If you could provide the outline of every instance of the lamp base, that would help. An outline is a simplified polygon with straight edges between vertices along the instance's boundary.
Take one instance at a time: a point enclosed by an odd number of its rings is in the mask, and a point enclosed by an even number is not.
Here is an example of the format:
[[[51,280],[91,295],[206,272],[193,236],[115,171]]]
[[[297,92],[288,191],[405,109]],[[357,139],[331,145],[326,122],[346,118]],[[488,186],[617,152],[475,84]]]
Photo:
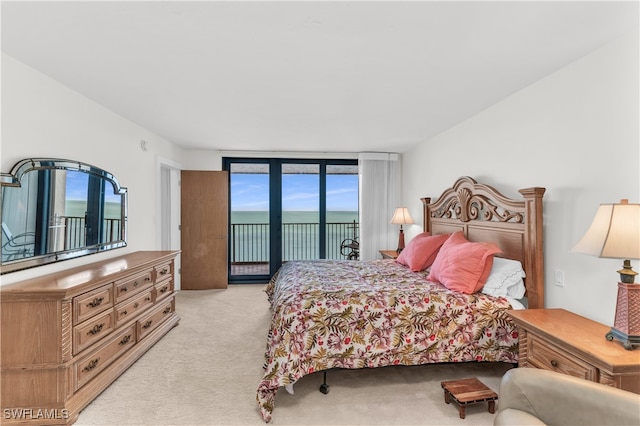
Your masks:
[[[636,284],[619,282],[614,326],[612,327],[610,332],[606,334],[607,341],[615,338],[622,341],[624,349],[632,350],[634,345],[640,345],[640,285]]]
[[[614,339],[614,338],[621,341],[625,349],[629,350],[633,350],[635,345],[640,345],[640,336],[635,336],[629,335],[618,330],[612,327],[610,331],[605,335],[606,339],[610,341]]]
[[[400,254],[405,247],[405,241],[404,234],[402,228],[401,228],[399,233],[398,244],[396,252]]]
[[[623,268],[617,271],[620,275],[620,281],[624,283],[634,283],[635,277],[638,273],[632,269],[631,264],[629,259],[623,260]]]

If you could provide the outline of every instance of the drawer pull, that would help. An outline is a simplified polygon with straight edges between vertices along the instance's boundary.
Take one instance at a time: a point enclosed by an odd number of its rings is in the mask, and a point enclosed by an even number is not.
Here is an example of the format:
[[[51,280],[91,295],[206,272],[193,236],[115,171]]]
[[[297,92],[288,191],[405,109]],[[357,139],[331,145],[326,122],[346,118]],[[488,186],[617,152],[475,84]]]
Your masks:
[[[128,312],[125,310],[121,312],[120,315],[123,316],[127,315]]]
[[[164,293],[168,291],[168,287],[162,287],[159,291],[160,293]]]
[[[151,296],[149,296],[144,300],[148,301],[151,301]]]
[[[149,282],[150,280],[151,282],[151,279],[148,275],[146,278],[145,276],[145,281]]]
[[[166,275],[169,271],[169,269],[165,268],[164,268],[160,271],[160,275]]]
[[[122,338],[122,339],[119,343],[120,345],[124,345],[128,343],[131,339],[131,335],[127,335]]]
[[[163,314],[166,314],[171,312],[171,307],[169,306],[163,310]]]
[[[134,302],[134,308],[138,308],[139,306],[140,305],[136,302],[135,304]]]
[[[104,298],[102,297],[97,297],[87,304],[87,308],[88,307],[94,308],[98,306],[103,302]]]
[[[128,290],[128,288],[126,287],[121,287],[120,290],[120,292],[127,292]]]
[[[89,335],[94,335],[102,331],[103,327],[104,327],[105,323],[100,323],[102,324],[97,324],[91,329],[86,333]]]
[[[137,287],[139,284],[137,280],[136,280],[133,285],[135,286],[133,287]]]
[[[98,366],[100,358],[96,358],[88,363],[87,366],[84,367],[82,371],[90,371],[94,369]]]
[[[148,329],[152,324],[152,320],[148,320],[144,325],[142,325],[143,330],[144,329]]]
[[[550,363],[552,367],[557,368],[558,366],[558,362],[555,360],[551,360]]]

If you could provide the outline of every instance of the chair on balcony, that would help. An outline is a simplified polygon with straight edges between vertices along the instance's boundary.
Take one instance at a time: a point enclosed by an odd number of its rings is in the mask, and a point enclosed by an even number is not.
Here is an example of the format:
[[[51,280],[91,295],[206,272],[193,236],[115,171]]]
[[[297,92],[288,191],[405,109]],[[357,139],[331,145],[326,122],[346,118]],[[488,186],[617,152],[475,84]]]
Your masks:
[[[34,256],[35,232],[28,232],[17,235],[13,234],[4,221],[1,225],[2,231],[2,261],[9,261]]]
[[[340,246],[340,251],[341,255],[345,256],[347,260],[359,260],[359,243],[357,239],[356,233],[357,225],[355,221],[352,227],[353,231],[352,237],[343,239]]]

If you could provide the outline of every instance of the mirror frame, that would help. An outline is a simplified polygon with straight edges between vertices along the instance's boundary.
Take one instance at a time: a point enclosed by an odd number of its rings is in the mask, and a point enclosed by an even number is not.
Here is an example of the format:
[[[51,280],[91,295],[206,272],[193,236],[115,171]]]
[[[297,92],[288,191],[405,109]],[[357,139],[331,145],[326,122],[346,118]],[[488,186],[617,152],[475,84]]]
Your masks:
[[[122,200],[121,215],[122,224],[118,240],[92,245],[70,250],[59,251],[17,260],[0,263],[0,275],[8,273],[53,263],[78,257],[123,247],[127,246],[127,188],[121,186],[113,174],[102,169],[86,163],[67,159],[45,158],[35,158],[20,160],[12,169],[10,173],[0,173],[0,188],[5,186],[14,187],[21,187],[22,178],[29,172],[52,169],[84,172],[105,180],[113,185],[115,195],[120,195]],[[2,191],[0,191],[0,222],[2,219]]]

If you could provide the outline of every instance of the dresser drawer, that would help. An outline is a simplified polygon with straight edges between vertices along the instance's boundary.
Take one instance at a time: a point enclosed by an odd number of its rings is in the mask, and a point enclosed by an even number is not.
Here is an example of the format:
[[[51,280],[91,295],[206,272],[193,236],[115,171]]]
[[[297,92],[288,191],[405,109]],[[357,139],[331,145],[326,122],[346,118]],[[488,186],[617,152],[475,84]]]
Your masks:
[[[137,332],[138,340],[142,339],[156,328],[175,311],[174,298],[170,298],[162,302],[148,314],[140,318],[137,322]]]
[[[122,280],[116,281],[115,285],[116,297],[115,303],[119,303],[129,298],[152,285],[152,270],[147,271],[134,276],[128,277]]]
[[[73,298],[73,325],[78,324],[99,313],[113,307],[113,285],[110,283],[87,293],[77,296]]]
[[[153,304],[152,290],[150,289],[143,292],[116,306],[116,324],[119,326],[125,323],[129,320],[133,318],[148,307]]]
[[[156,271],[156,282],[159,282],[172,276],[173,274],[173,262],[171,261],[169,262],[163,263],[154,267]]]
[[[108,335],[110,333],[115,329],[114,312],[112,309],[107,312],[100,314],[94,318],[83,323],[73,328],[73,351],[74,355],[77,354],[92,344]]]
[[[135,324],[133,324],[110,338],[107,343],[84,357],[74,364],[75,384],[74,390],[77,390],[98,374],[122,354],[136,343],[135,332]]]
[[[529,349],[528,362],[538,368],[554,371],[569,375],[586,379],[592,381],[598,381],[598,369],[592,365],[579,359],[553,344],[534,335],[529,335]]]
[[[155,285],[155,301],[157,302],[169,296],[173,293],[174,283],[173,279],[168,279],[170,280],[165,280]]]

